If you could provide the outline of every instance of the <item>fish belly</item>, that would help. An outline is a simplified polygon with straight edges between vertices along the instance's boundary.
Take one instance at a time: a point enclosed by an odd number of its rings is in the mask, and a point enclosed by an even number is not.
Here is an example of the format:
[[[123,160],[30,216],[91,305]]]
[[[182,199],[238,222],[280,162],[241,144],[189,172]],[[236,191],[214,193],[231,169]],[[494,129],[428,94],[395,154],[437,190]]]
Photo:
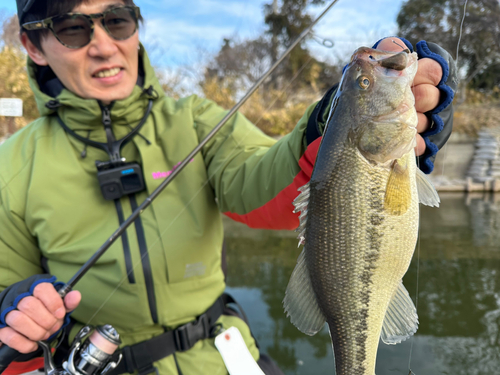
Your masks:
[[[311,181],[311,193],[306,231],[307,244],[305,258],[318,304],[328,323],[333,345],[337,375],[373,375],[382,325],[388,305],[409,265],[416,243],[418,228],[418,199],[416,190],[414,157],[409,163],[411,182],[411,203],[407,212],[398,216],[388,213],[384,208],[385,191],[390,172],[387,168],[369,165],[353,147],[345,151],[341,162],[337,163],[328,181]]]

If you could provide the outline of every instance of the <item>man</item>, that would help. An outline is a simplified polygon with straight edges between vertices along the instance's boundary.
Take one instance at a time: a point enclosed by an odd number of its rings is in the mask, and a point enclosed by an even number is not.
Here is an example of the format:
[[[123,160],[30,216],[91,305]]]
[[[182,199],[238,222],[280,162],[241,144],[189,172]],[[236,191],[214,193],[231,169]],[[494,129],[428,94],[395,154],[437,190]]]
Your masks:
[[[220,328],[238,327],[251,354],[267,375],[280,371],[259,351],[246,323],[230,310],[219,308],[225,286],[221,263],[222,228],[220,212],[256,228],[293,229],[299,224],[291,204],[299,187],[308,181],[334,90],[330,90],[321,102],[311,106],[292,132],[276,143],[237,113],[113,246],[62,301],[54,286],[55,278],[67,282],[92,254],[226,114],[212,102],[193,96],[176,101],[164,95],[138,37],[139,10],[130,0],[75,0],[60,2],[40,0],[18,0],[18,15],[22,27],[21,40],[29,55],[28,69],[41,117],[0,146],[0,289],[0,342],[25,354],[37,350],[37,340],[44,340],[59,333],[66,313],[73,311],[71,324],[65,329],[71,339],[85,323],[113,325],[121,335],[123,346],[135,348],[115,374],[127,372],[197,374],[225,372],[224,365],[212,339]],[[449,55],[438,47],[420,43],[420,61],[414,89],[419,120],[416,151],[426,172],[432,170],[432,158],[451,132],[451,105],[454,71],[448,72]],[[190,330],[207,320],[207,331],[184,344],[176,341],[172,351],[146,361],[144,352],[154,351],[150,339]],[[378,49],[399,51],[406,48],[400,39],[386,38],[378,44]]]

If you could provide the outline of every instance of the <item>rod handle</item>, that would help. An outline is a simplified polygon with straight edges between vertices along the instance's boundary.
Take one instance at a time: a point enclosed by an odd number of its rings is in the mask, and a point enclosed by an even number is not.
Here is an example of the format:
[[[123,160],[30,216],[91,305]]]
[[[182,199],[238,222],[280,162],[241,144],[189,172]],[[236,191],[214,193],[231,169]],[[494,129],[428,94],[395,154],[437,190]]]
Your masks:
[[[14,361],[21,354],[16,350],[11,348],[4,344],[3,345],[0,349],[0,374],[2,374],[6,368],[10,365],[10,363]]]

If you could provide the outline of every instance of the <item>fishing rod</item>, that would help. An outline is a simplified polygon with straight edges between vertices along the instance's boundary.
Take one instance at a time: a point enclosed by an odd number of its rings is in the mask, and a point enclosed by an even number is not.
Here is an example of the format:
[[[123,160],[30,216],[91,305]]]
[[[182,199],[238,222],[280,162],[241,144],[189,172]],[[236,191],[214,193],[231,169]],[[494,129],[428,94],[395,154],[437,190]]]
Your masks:
[[[71,291],[75,285],[90,269],[99,259],[154,200],[189,163],[192,158],[206,145],[272,73],[300,42],[310,33],[313,28],[339,0],[333,0],[324,10],[298,37],[283,54],[249,90],[245,95],[192,151],[172,172],[119,227],[94,254],[76,273],[69,281],[58,290],[59,295],[63,298]],[[46,375],[60,374],[83,375],[104,374],[116,366],[121,358],[116,362],[111,362],[111,350],[116,350],[120,343],[119,336],[112,326],[106,325],[98,327],[82,345],[81,340],[91,332],[92,328],[86,326],[80,331],[70,349],[70,356],[67,361],[63,363],[63,369],[58,369],[54,366],[49,345],[43,341],[38,342],[44,353],[45,365],[45,371]],[[4,344],[0,349],[0,374],[21,354]],[[94,351],[94,356],[89,362],[88,353]],[[81,356],[85,352],[88,357]],[[96,363],[96,358],[101,359]],[[79,354],[81,358],[76,358]]]

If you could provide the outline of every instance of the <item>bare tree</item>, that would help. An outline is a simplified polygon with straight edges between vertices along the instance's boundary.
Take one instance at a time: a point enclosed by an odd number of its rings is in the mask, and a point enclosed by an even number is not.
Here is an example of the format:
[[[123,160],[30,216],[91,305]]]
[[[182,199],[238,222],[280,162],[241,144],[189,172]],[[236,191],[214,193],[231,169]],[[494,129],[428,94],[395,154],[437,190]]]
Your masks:
[[[498,0],[468,0],[465,18],[462,30],[461,25],[464,9],[464,0],[407,0],[403,4],[397,18],[399,29],[398,34],[414,42],[424,40],[436,42],[445,48],[456,58],[458,45],[458,62],[460,71],[464,72],[461,86],[465,88],[467,86],[477,89],[477,85],[485,83],[485,79],[479,79],[482,77],[489,77],[489,89],[500,85],[500,77],[496,74],[500,60],[500,5]],[[460,31],[462,31],[461,41],[459,46]]]
[[[3,23],[0,37],[4,44],[4,45],[17,47],[21,47],[21,43],[19,37],[20,29],[17,15],[13,15],[13,16],[9,18]]]

